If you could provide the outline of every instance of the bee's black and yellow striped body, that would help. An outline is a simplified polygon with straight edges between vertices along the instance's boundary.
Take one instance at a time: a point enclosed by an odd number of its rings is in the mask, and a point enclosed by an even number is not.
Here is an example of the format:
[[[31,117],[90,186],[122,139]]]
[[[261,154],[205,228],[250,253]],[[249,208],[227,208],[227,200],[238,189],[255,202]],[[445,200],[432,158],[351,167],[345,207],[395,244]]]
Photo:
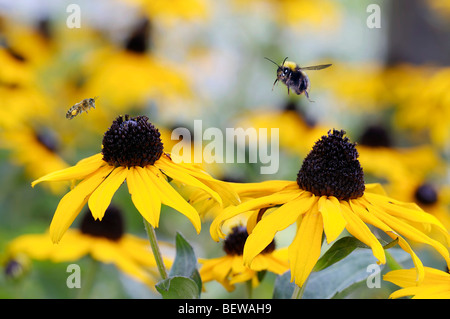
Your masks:
[[[297,95],[304,93],[309,101],[309,91],[311,86],[309,78],[303,70],[320,70],[331,66],[331,64],[319,65],[307,67],[301,67],[294,62],[284,60],[282,64],[280,65],[267,58],[266,59],[272,62],[278,66],[277,73],[277,77],[273,85],[280,81],[286,85],[289,93],[291,88]]]
[[[95,110],[95,100],[98,98],[96,97],[92,98],[90,98],[82,100],[82,101],[77,103],[74,105],[67,111],[66,116],[67,119],[71,119],[83,112],[87,112],[90,108],[94,108]]]

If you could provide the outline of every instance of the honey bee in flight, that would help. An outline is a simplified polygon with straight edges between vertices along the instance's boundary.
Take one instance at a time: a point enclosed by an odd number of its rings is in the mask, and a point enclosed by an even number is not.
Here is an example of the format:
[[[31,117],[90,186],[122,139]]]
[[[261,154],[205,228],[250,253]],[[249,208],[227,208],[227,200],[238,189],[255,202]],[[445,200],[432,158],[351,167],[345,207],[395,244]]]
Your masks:
[[[314,102],[309,99],[310,81],[308,75],[302,70],[320,70],[328,67],[332,65],[332,64],[319,65],[306,67],[301,67],[297,64],[295,62],[287,61],[287,56],[281,65],[279,65],[275,62],[270,59],[265,57],[268,60],[278,66],[277,73],[277,78],[273,84],[273,88],[277,82],[280,81],[286,85],[288,90],[289,95],[291,87],[297,95],[304,93],[307,98],[310,102]]]
[[[95,100],[99,97],[95,96],[97,97],[85,99],[80,102],[79,102],[74,105],[67,111],[66,116],[67,119],[71,119],[83,112],[89,113],[87,111],[91,108],[95,108]]]

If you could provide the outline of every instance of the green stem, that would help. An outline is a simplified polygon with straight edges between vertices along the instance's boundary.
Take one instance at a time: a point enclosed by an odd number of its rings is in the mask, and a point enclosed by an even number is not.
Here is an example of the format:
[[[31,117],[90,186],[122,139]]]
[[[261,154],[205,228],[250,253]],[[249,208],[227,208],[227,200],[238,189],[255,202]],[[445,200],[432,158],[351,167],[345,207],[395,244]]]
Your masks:
[[[87,299],[89,295],[92,291],[92,288],[94,284],[94,280],[98,271],[100,267],[100,262],[91,257],[90,258],[90,264],[87,271],[86,275],[82,278],[81,282],[81,286],[79,290],[77,295],[77,299]]]
[[[253,293],[253,288],[252,281],[251,279],[247,281],[246,282],[246,289],[247,297],[248,299],[252,299]]]
[[[297,285],[295,285],[294,291],[292,295],[291,299],[301,299],[303,295],[306,284],[306,281],[301,288]]]
[[[391,270],[394,270],[403,269],[403,268],[392,256],[386,249],[385,251],[386,261],[388,266],[389,266]]]
[[[162,280],[164,280],[168,278],[168,276],[166,268],[164,264],[160,249],[158,244],[155,231],[153,226],[144,218],[143,219],[144,223],[147,234],[153,254],[157,265],[158,270],[161,276]]]

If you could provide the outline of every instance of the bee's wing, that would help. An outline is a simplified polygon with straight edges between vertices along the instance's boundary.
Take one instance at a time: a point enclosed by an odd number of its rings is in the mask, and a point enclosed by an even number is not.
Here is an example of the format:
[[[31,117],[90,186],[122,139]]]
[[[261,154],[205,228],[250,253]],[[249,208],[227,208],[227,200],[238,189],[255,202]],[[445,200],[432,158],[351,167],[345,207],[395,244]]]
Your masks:
[[[300,67],[300,70],[319,70],[324,69],[331,66],[333,64],[323,64],[325,65],[320,65],[304,67]]]

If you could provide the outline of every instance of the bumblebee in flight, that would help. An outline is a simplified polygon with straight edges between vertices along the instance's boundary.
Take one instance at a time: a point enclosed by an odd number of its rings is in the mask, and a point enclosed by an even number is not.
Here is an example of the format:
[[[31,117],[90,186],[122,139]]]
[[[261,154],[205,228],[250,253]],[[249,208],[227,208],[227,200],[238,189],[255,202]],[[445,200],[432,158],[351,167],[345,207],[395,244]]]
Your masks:
[[[310,82],[309,78],[305,72],[302,71],[307,70],[320,70],[328,67],[333,64],[328,64],[305,67],[301,67],[297,64],[295,62],[287,61],[287,56],[281,65],[279,65],[275,62],[270,59],[265,57],[268,60],[278,66],[277,73],[277,77],[273,85],[274,86],[279,80],[286,85],[288,90],[288,94],[290,93],[290,89],[294,90],[297,95],[304,93],[310,102],[314,102],[309,99]]]
[[[95,98],[91,98],[85,99],[80,102],[79,102],[74,105],[67,111],[66,116],[67,119],[71,119],[83,112],[87,112],[90,108],[94,108],[95,110],[95,100],[99,97],[93,97]]]

